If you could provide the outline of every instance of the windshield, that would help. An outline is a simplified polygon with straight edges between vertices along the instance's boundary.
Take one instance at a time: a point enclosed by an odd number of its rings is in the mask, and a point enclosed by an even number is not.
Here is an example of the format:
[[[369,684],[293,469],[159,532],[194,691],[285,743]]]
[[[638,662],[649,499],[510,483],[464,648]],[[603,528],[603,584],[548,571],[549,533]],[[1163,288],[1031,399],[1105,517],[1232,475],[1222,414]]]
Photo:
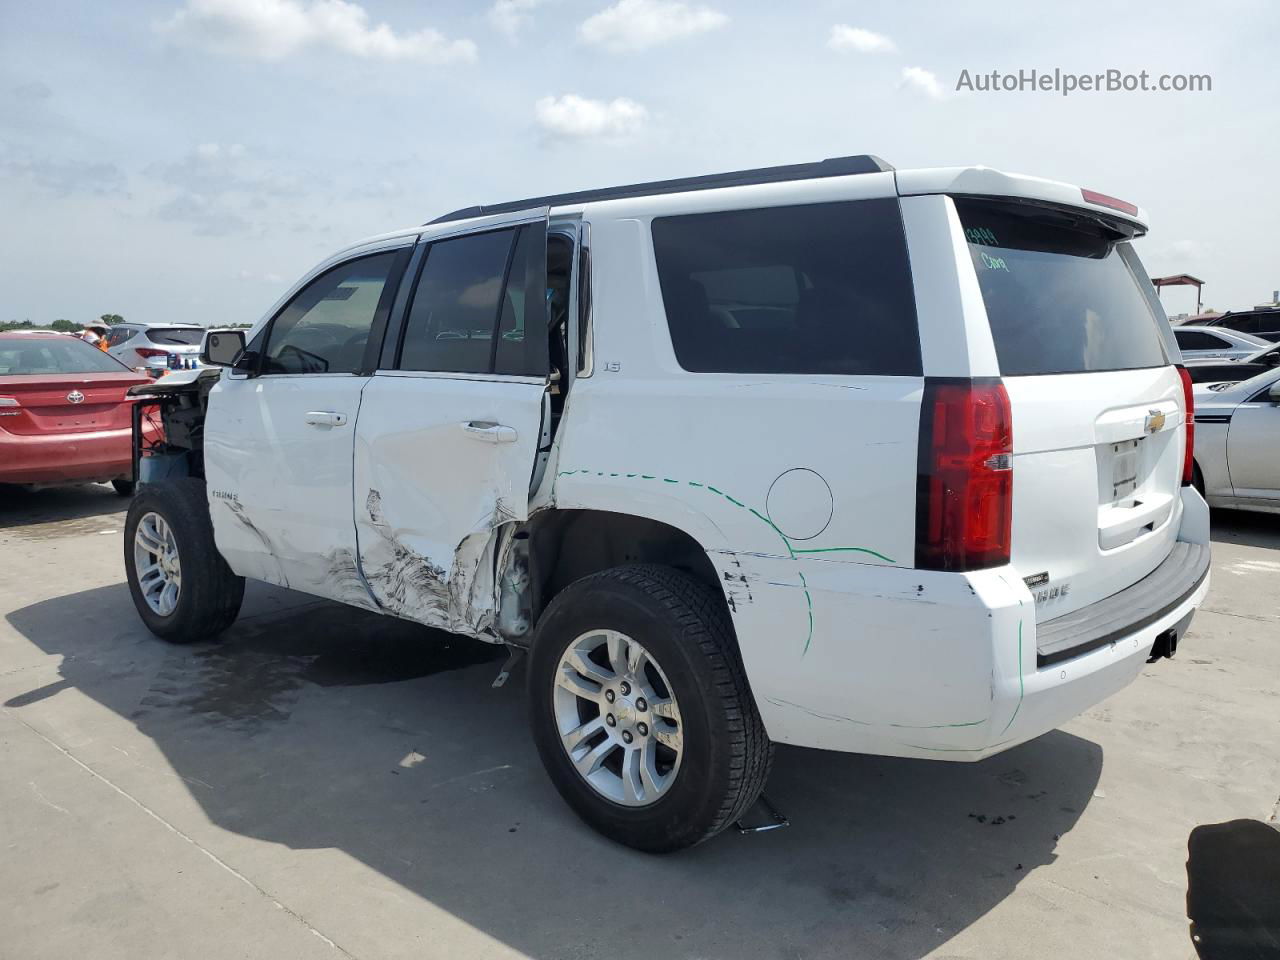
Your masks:
[[[1168,363],[1157,322],[1138,279],[1122,257],[1120,238],[1094,220],[1035,206],[957,198],[955,202],[982,292],[1002,373],[1011,376],[1117,370],[1161,366]]]
[[[51,336],[39,338],[0,339],[0,376],[34,376],[54,374],[97,373],[101,372],[114,373],[127,372],[129,368],[102,351],[74,337]]]
[[[192,328],[170,327],[168,328],[149,328],[146,332],[147,338],[153,343],[165,345],[197,345],[201,343],[205,332],[204,328]]]

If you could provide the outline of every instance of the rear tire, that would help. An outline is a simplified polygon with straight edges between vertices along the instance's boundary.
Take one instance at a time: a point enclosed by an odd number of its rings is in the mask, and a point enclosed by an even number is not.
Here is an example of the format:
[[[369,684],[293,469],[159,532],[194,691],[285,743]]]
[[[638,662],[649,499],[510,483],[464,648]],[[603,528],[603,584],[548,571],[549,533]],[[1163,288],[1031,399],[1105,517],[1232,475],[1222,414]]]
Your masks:
[[[124,553],[127,578],[134,604],[145,625],[153,634],[171,643],[188,643],[208,639],[224,631],[237,618],[244,594],[244,578],[234,575],[216,549],[203,480],[183,478],[162,483],[144,485],[130,503],[125,526]]]
[[[132,497],[135,491],[135,481],[131,480],[117,479],[111,481],[111,484],[118,495],[122,497]]]
[[[528,688],[533,734],[545,768],[564,800],[588,825],[617,842],[646,852],[671,852],[709,839],[743,816],[764,788],[773,754],[746,679],[723,598],[702,582],[671,568],[655,565],[635,565],[610,569],[578,580],[555,597],[540,621],[529,659]],[[666,757],[641,770],[649,755]],[[583,660],[581,651],[594,651],[590,663]],[[578,734],[595,722],[589,737]],[[622,663],[621,670],[601,665]],[[650,704],[639,693],[654,697]]]

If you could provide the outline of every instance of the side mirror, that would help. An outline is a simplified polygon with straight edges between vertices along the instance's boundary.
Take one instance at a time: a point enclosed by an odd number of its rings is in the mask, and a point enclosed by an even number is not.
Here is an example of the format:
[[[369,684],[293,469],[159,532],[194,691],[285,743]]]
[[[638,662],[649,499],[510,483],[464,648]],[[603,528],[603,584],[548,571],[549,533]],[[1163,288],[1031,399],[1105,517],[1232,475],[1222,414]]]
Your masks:
[[[1268,394],[1269,398],[1272,403],[1280,404],[1280,380],[1269,387]]]
[[[245,353],[245,338],[243,330],[210,331],[205,338],[200,357],[203,363],[211,365],[235,368]]]

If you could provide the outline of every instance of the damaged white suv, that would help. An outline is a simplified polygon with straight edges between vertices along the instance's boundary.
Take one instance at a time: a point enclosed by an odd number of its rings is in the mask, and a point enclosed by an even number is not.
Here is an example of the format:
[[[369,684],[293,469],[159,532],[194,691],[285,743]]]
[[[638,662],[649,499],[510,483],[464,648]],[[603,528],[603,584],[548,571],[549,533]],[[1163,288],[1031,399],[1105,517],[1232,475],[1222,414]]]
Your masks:
[[[1191,485],[1191,392],[1172,335],[1129,240],[1146,230],[1136,206],[1071,186],[979,168],[899,170],[866,156],[478,206],[343,250],[304,277],[249,333],[211,333],[203,359],[223,368],[171,376],[148,388],[137,416],[163,418],[165,442],[139,445],[141,488],[129,513],[124,552],[136,607],[151,631],[173,642],[211,638],[236,618],[246,576],[527,651],[532,733],[554,785],[584,819],[610,837],[643,850],[669,851],[705,840],[742,816],[767,780],[773,742],[904,757],[976,760],[1043,734],[1131,682],[1148,659],[1171,654],[1208,588],[1208,510]]]

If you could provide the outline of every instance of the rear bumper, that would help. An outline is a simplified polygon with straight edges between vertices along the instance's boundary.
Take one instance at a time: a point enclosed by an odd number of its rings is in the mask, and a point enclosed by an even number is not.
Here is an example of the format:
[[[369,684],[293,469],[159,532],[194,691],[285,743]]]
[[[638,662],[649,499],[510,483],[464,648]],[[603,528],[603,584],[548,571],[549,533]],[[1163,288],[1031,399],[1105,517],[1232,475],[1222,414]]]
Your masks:
[[[1087,649],[1059,626],[1047,632],[1069,655],[1041,665],[1034,601],[1023,581],[1009,568],[950,574],[854,563],[712,556],[727,584],[746,575],[750,590],[728,586],[743,661],[769,736],[775,741],[842,751],[960,761],[979,760],[1046,733],[1124,688],[1139,675],[1158,638],[1168,630],[1184,631],[1209,589],[1206,507],[1188,487],[1179,537],[1166,574],[1192,560],[1187,573],[1147,584],[1144,603],[1119,619],[1103,600],[1099,618],[1080,618]],[[805,636],[806,615],[812,614],[813,634]],[[757,574],[746,565],[762,565]]]
[[[130,477],[132,472],[132,431],[128,428],[72,434],[38,435],[15,435],[0,430],[0,483],[29,484],[51,484],[99,481]]]

